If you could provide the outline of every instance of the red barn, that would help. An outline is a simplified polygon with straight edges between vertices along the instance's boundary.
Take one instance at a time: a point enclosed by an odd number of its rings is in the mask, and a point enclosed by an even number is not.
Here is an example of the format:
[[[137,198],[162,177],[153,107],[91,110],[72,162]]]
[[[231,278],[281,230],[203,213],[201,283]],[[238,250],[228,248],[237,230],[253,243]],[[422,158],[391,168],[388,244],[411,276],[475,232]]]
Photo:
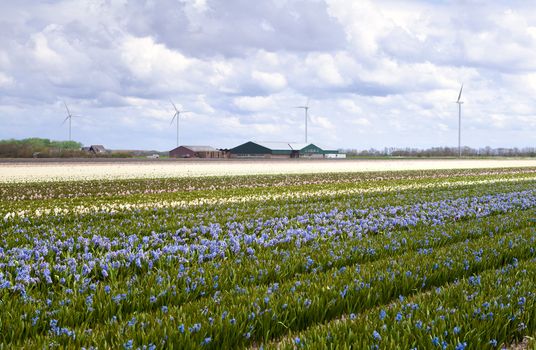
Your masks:
[[[208,146],[179,146],[169,152],[169,156],[175,158],[224,158],[224,153],[212,147]]]

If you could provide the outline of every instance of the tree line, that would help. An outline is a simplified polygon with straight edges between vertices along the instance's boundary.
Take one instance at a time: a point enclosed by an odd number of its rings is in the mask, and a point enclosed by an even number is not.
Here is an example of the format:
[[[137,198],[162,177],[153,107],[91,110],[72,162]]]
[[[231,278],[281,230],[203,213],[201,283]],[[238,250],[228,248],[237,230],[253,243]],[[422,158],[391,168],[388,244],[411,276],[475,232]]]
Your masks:
[[[352,149],[344,150],[347,156],[370,157],[450,157],[457,157],[459,153],[457,147],[434,147],[425,149],[413,148],[396,148],[393,147],[380,150],[372,148],[367,150],[360,150]],[[493,148],[489,147],[478,148],[462,147],[462,156],[469,157],[536,157],[536,148],[532,147],[516,148]]]
[[[18,140],[12,139],[4,140],[0,140],[0,158],[29,158],[66,157],[89,157],[88,153],[81,150],[82,144],[75,141],[57,141],[41,138],[29,138]]]
[[[71,141],[58,141],[42,138],[28,138],[19,140],[14,139],[0,140],[0,158],[58,158],[81,157],[94,157],[94,154],[83,150],[81,142]],[[458,147],[434,147],[425,149],[413,148],[403,148],[387,147],[382,150],[372,148],[367,150],[347,149],[342,151],[349,157],[454,157],[458,156]],[[536,157],[536,148],[532,147],[516,148],[494,148],[488,147],[478,148],[462,147],[462,155],[466,157]],[[131,154],[116,153],[110,156],[123,157],[131,157]]]

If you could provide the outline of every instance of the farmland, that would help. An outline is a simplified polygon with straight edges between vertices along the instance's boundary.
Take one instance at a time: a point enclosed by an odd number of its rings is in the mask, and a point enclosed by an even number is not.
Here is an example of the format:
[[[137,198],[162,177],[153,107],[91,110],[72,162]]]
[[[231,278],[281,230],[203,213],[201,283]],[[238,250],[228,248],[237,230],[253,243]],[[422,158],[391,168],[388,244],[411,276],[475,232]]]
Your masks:
[[[331,172],[234,176],[179,176],[157,170],[149,177],[131,178],[112,171],[109,179],[104,176],[83,177],[83,171],[52,178],[30,172],[26,176],[5,175],[0,183],[0,348],[24,348],[227,349],[231,348],[272,349],[319,348],[396,349],[492,349],[512,346],[536,335],[536,222],[536,167],[460,169],[350,172]]]
[[[0,160],[0,182],[68,181],[104,179],[170,178],[183,177],[260,175],[317,173],[336,173],[359,172],[448,169],[503,168],[530,167],[536,167],[536,162],[535,158],[505,159],[376,159],[371,160],[361,159],[334,160],[312,159],[250,159],[203,160],[195,159],[169,159],[151,160],[125,159],[121,160],[101,159],[97,158],[80,160],[29,159],[24,161],[4,159]]]

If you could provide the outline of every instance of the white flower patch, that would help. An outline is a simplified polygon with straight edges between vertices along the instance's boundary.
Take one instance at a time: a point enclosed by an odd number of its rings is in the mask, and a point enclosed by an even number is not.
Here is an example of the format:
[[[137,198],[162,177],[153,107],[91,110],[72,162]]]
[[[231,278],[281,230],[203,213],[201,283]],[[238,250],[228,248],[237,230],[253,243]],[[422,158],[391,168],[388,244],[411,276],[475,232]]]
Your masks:
[[[237,160],[232,159],[223,161],[188,161],[124,162],[119,161],[100,163],[85,162],[51,163],[5,163],[0,166],[0,182],[18,183],[22,182],[91,180],[96,179],[168,178],[210,176],[228,176],[266,174],[334,173],[349,172],[384,171],[417,170],[450,169],[502,168],[517,167],[536,167],[536,159],[467,160],[447,159],[399,160],[309,160],[304,159],[294,160]]]

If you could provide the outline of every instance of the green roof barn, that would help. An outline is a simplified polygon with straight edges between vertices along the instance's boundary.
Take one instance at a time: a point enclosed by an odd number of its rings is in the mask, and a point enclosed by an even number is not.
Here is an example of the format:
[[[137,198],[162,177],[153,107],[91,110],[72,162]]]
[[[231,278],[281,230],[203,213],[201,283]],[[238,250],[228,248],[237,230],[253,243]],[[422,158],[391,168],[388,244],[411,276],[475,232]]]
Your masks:
[[[250,141],[229,150],[231,157],[238,158],[245,158],[249,157],[254,158],[296,158],[300,157],[323,158],[326,152],[319,147],[313,144],[298,143],[266,142],[252,142]]]

